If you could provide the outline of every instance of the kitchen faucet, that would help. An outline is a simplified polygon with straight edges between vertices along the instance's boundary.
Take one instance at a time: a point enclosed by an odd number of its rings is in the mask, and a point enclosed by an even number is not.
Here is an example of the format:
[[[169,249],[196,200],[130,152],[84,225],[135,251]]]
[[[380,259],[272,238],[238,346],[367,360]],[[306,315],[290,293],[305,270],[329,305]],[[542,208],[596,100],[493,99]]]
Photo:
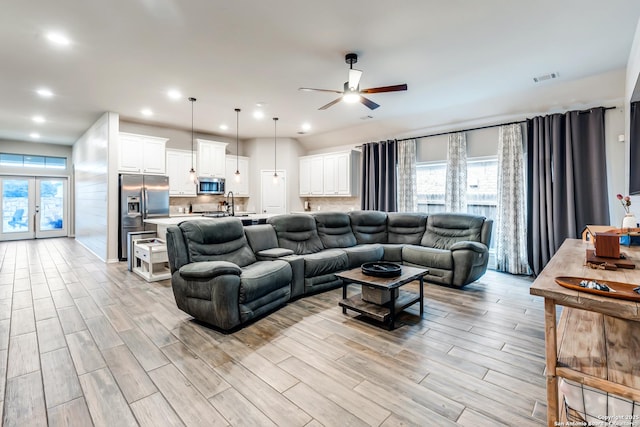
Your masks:
[[[229,213],[229,207],[231,207],[231,211],[230,216],[235,216],[235,210],[234,195],[232,191],[229,191],[227,194],[226,198],[227,200],[227,213]],[[231,198],[231,204],[228,203],[229,195]]]

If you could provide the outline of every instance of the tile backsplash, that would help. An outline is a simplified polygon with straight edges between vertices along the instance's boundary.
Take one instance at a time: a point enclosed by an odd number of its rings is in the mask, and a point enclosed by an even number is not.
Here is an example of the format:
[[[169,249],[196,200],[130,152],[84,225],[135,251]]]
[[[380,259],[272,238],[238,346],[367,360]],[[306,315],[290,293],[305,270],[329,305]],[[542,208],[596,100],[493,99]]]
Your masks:
[[[360,197],[309,197],[302,199],[303,206],[306,200],[309,204],[309,211],[331,211],[346,212],[360,209]]]
[[[196,197],[170,197],[170,214],[175,214],[180,213],[181,208],[184,212],[188,212],[190,204],[209,204],[216,205],[227,200],[225,196],[221,195],[201,195]],[[234,197],[235,205],[235,211],[243,211],[250,210],[246,207],[252,208],[248,202],[248,197]]]

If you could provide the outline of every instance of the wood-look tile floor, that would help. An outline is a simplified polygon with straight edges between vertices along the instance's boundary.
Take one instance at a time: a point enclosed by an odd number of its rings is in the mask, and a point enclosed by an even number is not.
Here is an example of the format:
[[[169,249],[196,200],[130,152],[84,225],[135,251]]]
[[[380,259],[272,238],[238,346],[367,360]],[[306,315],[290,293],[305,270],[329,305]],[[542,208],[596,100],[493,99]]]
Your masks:
[[[342,292],[338,289],[298,300],[229,336],[200,325],[176,308],[169,281],[148,283],[126,270],[126,263],[104,264],[71,238],[0,243],[0,411],[4,426],[74,425],[81,426],[167,425],[328,426],[360,425],[387,426],[407,425],[442,426],[543,425],[546,420],[544,366],[543,301],[529,295],[530,280],[489,271],[480,281],[460,290],[426,284],[424,317],[420,322],[416,306],[400,318],[404,325],[390,332],[358,320],[353,314],[343,315],[337,304]]]

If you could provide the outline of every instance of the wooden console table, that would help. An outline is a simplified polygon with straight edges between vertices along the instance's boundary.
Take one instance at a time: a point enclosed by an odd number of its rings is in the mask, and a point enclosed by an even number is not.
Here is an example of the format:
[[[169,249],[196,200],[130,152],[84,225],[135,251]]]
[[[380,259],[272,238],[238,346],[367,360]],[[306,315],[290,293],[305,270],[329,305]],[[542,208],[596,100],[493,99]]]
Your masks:
[[[637,362],[640,351],[640,303],[599,296],[558,286],[554,279],[559,276],[571,276],[630,283],[640,285],[640,249],[636,247],[624,248],[624,252],[636,265],[636,269],[621,269],[614,271],[592,269],[584,265],[586,249],[594,248],[591,244],[575,239],[567,239],[531,286],[530,294],[544,297],[545,323],[547,405],[547,420],[550,427],[561,421],[560,411],[562,407],[559,401],[558,378],[563,378],[635,401],[640,401],[640,367]],[[556,305],[564,306],[559,323],[556,322]]]

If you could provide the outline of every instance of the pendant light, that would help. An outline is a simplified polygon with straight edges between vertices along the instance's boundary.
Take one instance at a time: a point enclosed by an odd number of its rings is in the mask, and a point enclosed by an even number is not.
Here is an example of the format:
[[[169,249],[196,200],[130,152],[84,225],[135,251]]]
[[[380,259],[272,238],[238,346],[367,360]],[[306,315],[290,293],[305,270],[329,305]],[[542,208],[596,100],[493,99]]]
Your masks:
[[[187,98],[191,103],[191,114],[192,118],[191,125],[191,149],[192,153],[191,160],[191,168],[189,172],[190,177],[190,181],[197,184],[197,177],[193,162],[194,156],[194,141],[195,143],[194,134],[194,112],[193,105],[197,98],[191,97]]]
[[[276,162],[277,158],[276,156],[277,136],[277,123],[278,119],[279,118],[275,117],[273,118],[274,124],[274,169],[273,180],[274,184],[278,184],[278,176],[276,166]]]
[[[234,178],[236,182],[240,182],[241,178],[241,175],[239,169],[239,158],[238,160],[239,152],[238,148],[239,134],[239,114],[241,110],[239,108],[235,108],[236,116],[236,170],[234,176]]]

